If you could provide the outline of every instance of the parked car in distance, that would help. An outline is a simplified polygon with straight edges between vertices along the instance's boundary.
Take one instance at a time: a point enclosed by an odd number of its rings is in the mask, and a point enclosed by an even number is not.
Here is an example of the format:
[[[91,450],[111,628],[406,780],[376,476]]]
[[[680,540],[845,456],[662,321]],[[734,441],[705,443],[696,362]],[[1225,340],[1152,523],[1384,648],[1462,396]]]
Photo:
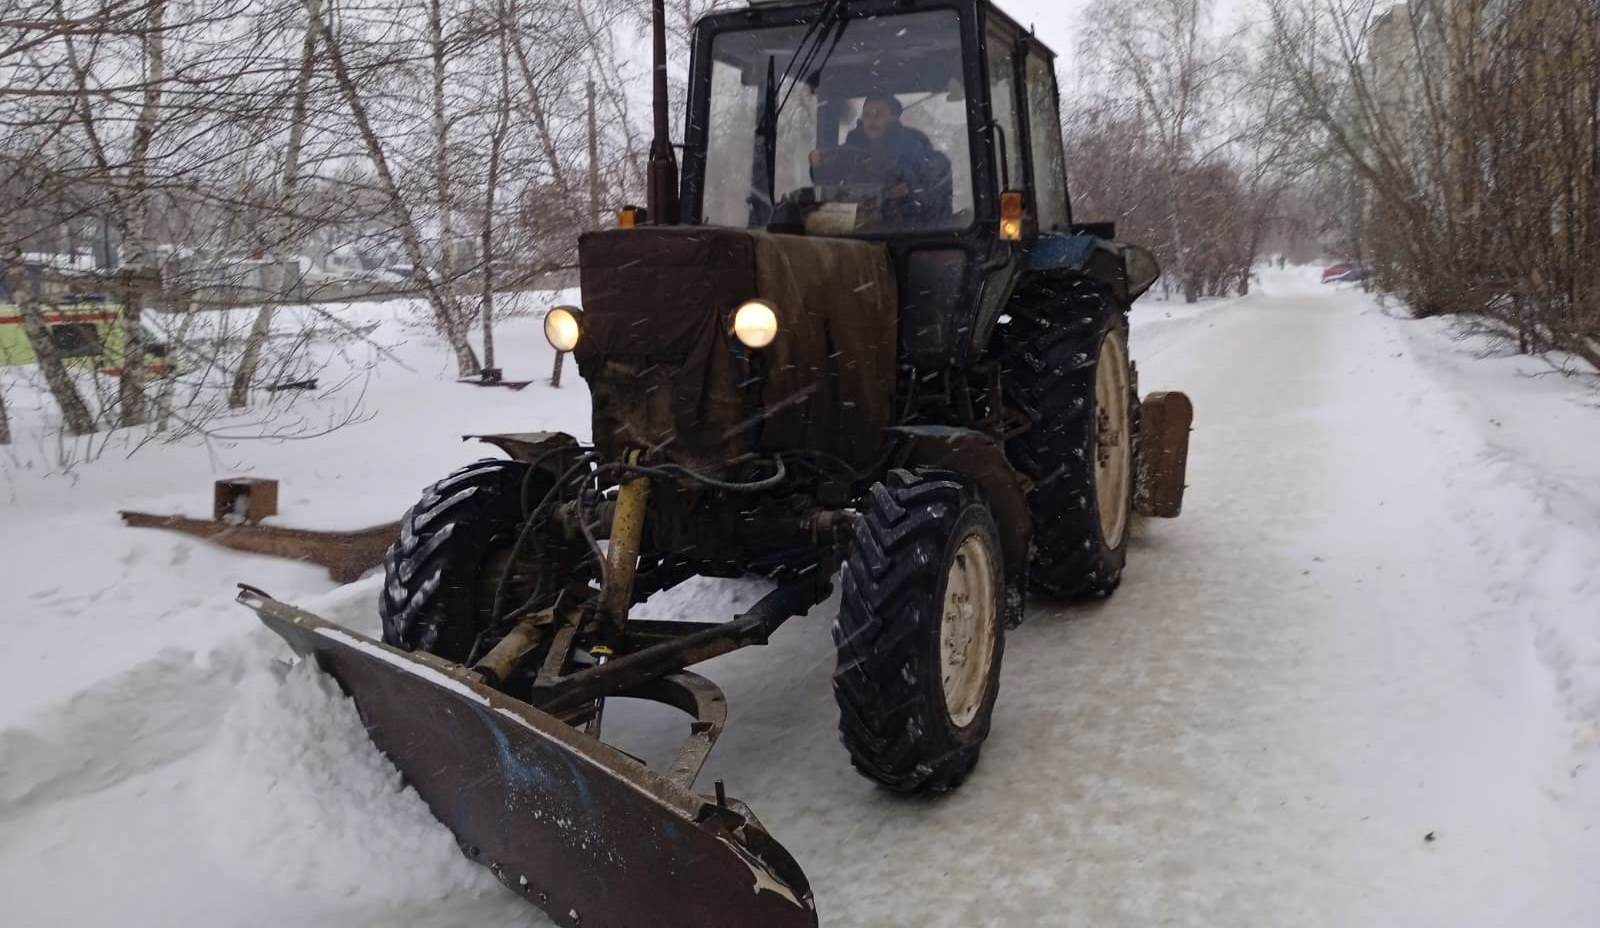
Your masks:
[[[1369,266],[1356,262],[1343,262],[1330,265],[1324,269],[1321,279],[1322,284],[1345,282],[1358,282],[1372,276],[1372,270]]]

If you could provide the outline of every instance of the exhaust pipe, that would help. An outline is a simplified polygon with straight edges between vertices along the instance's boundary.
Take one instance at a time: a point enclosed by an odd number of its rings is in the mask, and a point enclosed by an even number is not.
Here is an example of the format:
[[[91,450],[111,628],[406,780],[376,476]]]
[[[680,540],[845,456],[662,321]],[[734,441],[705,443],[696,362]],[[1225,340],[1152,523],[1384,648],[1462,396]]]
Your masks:
[[[647,207],[648,223],[655,225],[676,225],[679,220],[678,166],[671,142],[669,125],[665,11],[664,0],[653,0],[653,107],[654,127],[648,162],[647,179]]]

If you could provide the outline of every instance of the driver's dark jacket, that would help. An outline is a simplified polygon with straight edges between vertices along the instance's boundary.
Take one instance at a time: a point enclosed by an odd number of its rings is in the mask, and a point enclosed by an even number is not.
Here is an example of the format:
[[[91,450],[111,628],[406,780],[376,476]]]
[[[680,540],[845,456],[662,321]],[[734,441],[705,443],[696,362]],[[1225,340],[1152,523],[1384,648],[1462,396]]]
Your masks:
[[[950,164],[948,158],[938,151],[923,132],[895,123],[879,143],[872,143],[859,126],[849,132],[843,146],[866,153],[866,159],[844,182],[880,185],[885,192],[884,219],[894,224],[915,224],[940,221],[948,217],[951,197]],[[910,191],[905,198],[888,198],[888,191],[903,183]]]

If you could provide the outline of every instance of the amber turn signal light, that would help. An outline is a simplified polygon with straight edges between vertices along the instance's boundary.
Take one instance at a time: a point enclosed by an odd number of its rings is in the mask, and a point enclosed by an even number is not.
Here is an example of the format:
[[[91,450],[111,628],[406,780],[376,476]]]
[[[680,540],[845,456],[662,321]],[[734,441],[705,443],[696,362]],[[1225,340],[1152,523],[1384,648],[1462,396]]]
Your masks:
[[[1022,197],[1021,190],[1006,190],[1005,194],[1000,194],[1000,241],[1005,242],[1022,242]]]
[[[1021,241],[1024,223],[1024,195],[1017,191],[1008,191],[1001,194],[1001,207],[1000,238],[1005,241]]]

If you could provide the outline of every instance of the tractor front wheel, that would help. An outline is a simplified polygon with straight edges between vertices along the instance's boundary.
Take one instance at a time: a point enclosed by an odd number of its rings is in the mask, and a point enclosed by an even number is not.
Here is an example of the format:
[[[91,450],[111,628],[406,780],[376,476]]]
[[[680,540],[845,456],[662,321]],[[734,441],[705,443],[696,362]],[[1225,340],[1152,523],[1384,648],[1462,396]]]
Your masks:
[[[974,766],[990,727],[1002,660],[1005,577],[997,529],[987,506],[971,483],[951,472],[895,470],[872,488],[843,573],[841,607],[832,632],[838,655],[833,687],[840,712],[841,737],[858,772],[892,790],[911,793],[954,789]]]
[[[502,576],[509,573],[506,590],[502,592],[503,612],[523,605],[534,583],[526,570],[505,571],[524,520],[524,499],[536,505],[553,483],[544,472],[530,472],[526,463],[488,458],[462,468],[427,489],[401,520],[400,535],[385,556],[385,583],[378,602],[384,642],[403,649],[424,651],[460,663],[467,663],[487,651],[495,619],[492,609]]]

